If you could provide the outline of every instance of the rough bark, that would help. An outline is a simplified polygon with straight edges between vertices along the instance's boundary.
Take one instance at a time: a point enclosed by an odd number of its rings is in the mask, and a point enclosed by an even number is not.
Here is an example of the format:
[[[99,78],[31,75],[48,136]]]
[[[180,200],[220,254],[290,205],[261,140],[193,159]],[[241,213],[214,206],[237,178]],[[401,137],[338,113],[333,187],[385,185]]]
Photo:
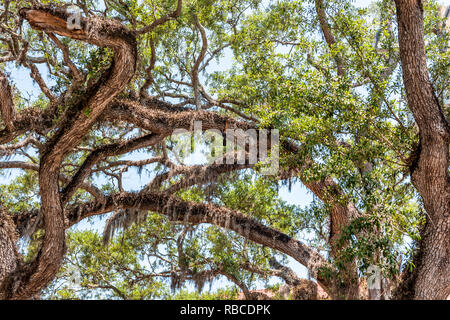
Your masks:
[[[450,178],[448,173],[449,159],[450,126],[436,97],[429,75],[426,62],[423,22],[423,5],[421,0],[396,0],[397,15],[399,31],[399,41],[404,83],[406,90],[408,105],[412,112],[419,129],[419,143],[411,158],[410,170],[412,183],[421,195],[426,213],[426,224],[421,233],[421,239],[415,261],[415,271],[407,276],[401,288],[397,293],[397,297],[421,299],[447,299],[450,293]]]
[[[195,224],[207,223],[216,225],[235,232],[255,242],[279,251],[290,256],[306,267],[309,271],[311,276],[317,279],[321,286],[330,290],[333,286],[332,279],[324,278],[320,272],[325,268],[330,268],[329,264],[319,253],[295,239],[275,229],[265,225],[236,211],[210,204],[197,203],[185,201],[165,193],[157,192],[129,193],[125,192],[106,197],[106,203],[93,202],[72,207],[66,212],[69,220],[69,226],[75,224],[85,218],[91,216],[98,215],[118,209],[129,209],[148,210],[165,215],[172,221]]]
[[[96,84],[83,93],[56,124],[53,110],[40,110],[26,109],[15,115],[10,103],[2,115],[7,128],[0,132],[0,143],[6,143],[28,131],[48,132],[49,128],[57,128],[56,132],[43,149],[39,171],[45,234],[44,246],[33,264],[17,271],[26,274],[20,281],[10,280],[8,298],[29,298],[51,279],[58,269],[64,250],[64,229],[90,215],[105,213],[118,207],[157,211],[175,220],[179,219],[193,223],[213,223],[249,237],[254,241],[288,254],[307,266],[315,277],[331,291],[334,298],[356,299],[359,295],[358,277],[355,262],[347,264],[342,286],[319,277],[318,266],[326,265],[322,257],[318,258],[307,246],[275,230],[227,209],[185,202],[159,193],[126,194],[111,196],[91,204],[69,209],[65,218],[63,206],[77,189],[90,187],[83,182],[94,165],[106,157],[123,153],[156,142],[172,133],[174,128],[192,129],[192,122],[200,119],[204,130],[234,128],[249,129],[251,125],[216,113],[177,107],[157,100],[133,101],[114,98],[128,83],[134,72],[136,58],[135,35],[150,31],[159,24],[179,16],[181,11],[181,0],[179,0],[176,11],[135,32],[128,31],[119,23],[96,18],[82,19],[82,29],[70,30],[65,26],[66,13],[58,9],[38,8],[20,10],[21,14],[33,28],[112,48],[115,53],[114,61],[111,67]],[[448,296],[449,270],[449,223],[448,219],[449,207],[448,146],[449,138],[448,123],[434,95],[426,68],[420,1],[398,1],[399,13],[400,44],[405,84],[409,103],[420,129],[420,143],[411,170],[413,183],[422,195],[429,218],[423,231],[416,271],[410,279],[411,296],[422,298]],[[126,121],[153,133],[126,144],[109,145],[93,151],[71,180],[61,179],[60,168],[63,160],[83,138],[94,123],[101,121]],[[307,181],[301,172],[313,165],[312,160],[298,165],[292,170],[312,192],[331,207],[329,242],[331,246],[331,257],[337,257],[339,249],[336,244],[344,227],[360,213],[353,203],[343,203],[344,194],[335,181],[330,178],[319,181]],[[330,48],[336,47],[336,40],[331,32],[323,6],[323,1],[316,0],[316,8],[321,28]],[[197,168],[191,168],[192,174],[184,171],[186,178],[167,192],[195,184],[199,177]],[[206,168],[204,175],[223,173],[243,167],[226,168],[222,166]],[[345,73],[345,65],[340,55],[336,55],[339,76]],[[60,194],[58,180],[68,182]],[[299,149],[288,147],[287,151],[296,153]],[[38,214],[34,211],[24,220],[30,219]]]
[[[337,244],[344,228],[349,224],[351,220],[360,215],[354,204],[350,202],[343,204],[342,201],[344,195],[339,187],[333,179],[329,177],[320,181],[307,181],[303,175],[302,172],[313,164],[313,160],[309,159],[303,163],[299,169],[297,174],[300,178],[303,184],[325,203],[330,204],[330,226],[329,243],[331,247],[331,257],[339,260],[339,253],[341,249]],[[349,261],[344,263],[343,268],[340,272],[339,276],[332,293],[333,298],[338,299],[359,299],[359,286],[357,265],[355,261]],[[330,27],[325,9],[325,4],[323,0],[315,0],[315,8],[321,31],[330,50],[337,50],[337,42]],[[334,58],[337,68],[337,76],[343,77],[346,73],[345,61],[340,53],[335,53]]]
[[[314,193],[317,197],[330,206],[330,212],[329,235],[328,242],[331,249],[330,256],[339,260],[339,251],[343,249],[337,244],[345,227],[349,225],[350,221],[360,216],[359,211],[352,202],[343,202],[345,195],[336,182],[331,178],[326,178],[320,181],[312,181],[306,178],[303,172],[307,171],[313,164],[313,160],[307,159],[294,169],[295,173],[306,187]],[[359,299],[360,295],[359,277],[356,262],[354,261],[344,262],[343,266],[335,280],[334,287],[329,293],[333,299],[348,299],[352,300]],[[295,145],[291,144],[283,147],[289,152],[295,153],[300,152]]]
[[[19,13],[35,29],[50,32],[88,42],[95,45],[111,47],[114,52],[114,60],[110,69],[102,75],[97,84],[87,89],[86,93],[70,107],[59,124],[57,132],[46,144],[42,153],[39,172],[39,181],[41,200],[41,209],[43,217],[45,234],[42,247],[37,256],[31,264],[24,267],[17,268],[12,276],[7,277],[1,286],[3,295],[10,299],[27,299],[33,297],[54,278],[60,267],[65,251],[65,221],[63,205],[60,195],[59,188],[60,167],[64,158],[82,139],[115,96],[122,91],[125,86],[131,79],[135,71],[137,51],[135,36],[118,22],[93,18],[81,20],[82,29],[75,29],[69,28],[67,23],[69,16],[65,10],[46,7],[22,8]]]
[[[18,256],[16,248],[16,243],[17,239],[16,228],[14,222],[4,210],[0,205],[0,283],[2,283],[3,279],[16,269],[18,262]],[[0,291],[0,299],[3,299],[4,297]]]
[[[16,118],[16,111],[12,96],[12,91],[8,81],[4,73],[0,69],[0,110],[2,118],[8,131],[14,131],[14,122]]]
[[[103,146],[93,151],[87,158],[73,177],[71,181],[66,185],[62,192],[62,202],[66,203],[75,192],[79,186],[83,184],[85,178],[90,174],[90,170],[94,164],[96,164],[99,160],[109,156],[116,156],[141,148],[156,144],[162,140],[162,136],[155,134],[149,134],[144,136],[126,141],[121,143],[117,143]]]

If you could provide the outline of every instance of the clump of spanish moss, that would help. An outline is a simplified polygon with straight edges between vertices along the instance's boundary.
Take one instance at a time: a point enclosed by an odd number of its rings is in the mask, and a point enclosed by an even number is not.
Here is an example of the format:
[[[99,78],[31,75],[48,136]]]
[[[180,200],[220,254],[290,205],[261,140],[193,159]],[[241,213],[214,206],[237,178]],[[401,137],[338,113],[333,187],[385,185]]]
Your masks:
[[[214,280],[217,275],[217,273],[212,270],[206,270],[198,272],[194,272],[188,268],[183,271],[179,272],[171,272],[171,283],[170,287],[173,292],[181,288],[185,281],[189,281],[193,283],[195,288],[199,294],[202,292],[205,284],[210,283],[210,288]]]
[[[126,209],[124,210],[119,210],[114,213],[106,222],[103,234],[103,245],[107,245],[114,236],[116,230],[121,229],[125,230],[135,223],[140,224],[145,221],[147,215],[147,211],[132,209]]]

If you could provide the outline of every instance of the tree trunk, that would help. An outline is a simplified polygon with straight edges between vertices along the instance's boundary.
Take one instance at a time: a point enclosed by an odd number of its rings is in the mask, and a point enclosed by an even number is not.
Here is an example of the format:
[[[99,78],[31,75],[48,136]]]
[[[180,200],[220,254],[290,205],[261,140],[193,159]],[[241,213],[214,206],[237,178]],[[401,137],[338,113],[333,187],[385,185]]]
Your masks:
[[[59,129],[45,145],[41,158],[39,172],[39,181],[41,200],[41,211],[43,216],[45,232],[42,247],[36,257],[30,264],[18,267],[1,282],[0,294],[9,299],[27,299],[35,297],[55,276],[60,268],[65,251],[65,232],[64,209],[59,189],[59,177],[61,165],[65,157],[84,137],[115,96],[122,91],[134,75],[136,64],[137,51],[135,34],[125,28],[119,23],[113,20],[93,20],[89,18],[82,18],[81,23],[83,27],[80,31],[68,27],[67,22],[70,15],[63,9],[55,9],[40,6],[31,8],[22,8],[19,13],[35,30],[42,30],[84,41],[94,45],[110,47],[114,52],[114,58],[109,69],[103,73],[97,83],[87,88],[85,93],[79,97],[72,97],[78,101],[68,105],[68,110],[58,125]]]
[[[18,262],[18,256],[16,248],[17,235],[16,234],[14,222],[12,220],[4,210],[0,206],[0,285],[3,281],[3,279],[16,269]],[[0,299],[4,299],[0,289]]]
[[[421,239],[415,261],[415,270],[404,280],[402,293],[397,292],[397,297],[421,299],[447,299],[450,293],[450,178],[448,173],[449,157],[450,127],[436,96],[429,77],[426,61],[423,22],[423,5],[421,0],[396,0],[400,53],[408,105],[412,112],[419,128],[419,144],[411,158],[410,169],[412,182],[420,194],[427,214],[426,223],[421,233]]]

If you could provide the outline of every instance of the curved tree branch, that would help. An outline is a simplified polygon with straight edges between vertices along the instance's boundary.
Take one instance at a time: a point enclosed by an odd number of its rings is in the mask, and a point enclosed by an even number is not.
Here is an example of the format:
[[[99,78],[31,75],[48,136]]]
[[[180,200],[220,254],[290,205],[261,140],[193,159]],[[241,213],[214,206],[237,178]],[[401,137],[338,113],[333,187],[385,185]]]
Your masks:
[[[171,13],[156,20],[152,23],[138,30],[136,30],[136,34],[139,35],[147,33],[151,31],[156,28],[156,27],[165,23],[168,21],[175,19],[180,16],[182,9],[182,0],[178,0],[177,3],[177,8]]]
[[[85,178],[89,175],[91,168],[99,161],[109,156],[116,156],[141,148],[156,144],[162,140],[162,136],[155,134],[149,134],[144,136],[119,143],[116,143],[103,146],[93,151],[86,159],[82,165],[73,177],[71,181],[66,185],[62,192],[62,200],[63,204],[67,202],[73,194],[83,182]]]
[[[135,36],[117,21],[100,19],[95,17],[81,19],[81,29],[70,28],[68,23],[70,16],[65,10],[46,7],[21,8],[20,14],[34,29],[66,36],[100,46],[109,46],[114,52],[114,60],[110,69],[104,73],[96,85],[92,86],[81,98],[70,106],[58,125],[58,130],[55,134],[46,144],[42,153],[39,174],[39,182],[41,198],[41,209],[44,221],[45,233],[42,247],[34,261],[23,270],[18,270],[2,283],[2,291],[7,293],[7,298],[16,299],[30,298],[37,293],[54,278],[60,267],[65,250],[65,222],[63,206],[60,198],[59,187],[60,168],[64,158],[82,139],[115,96],[126,86],[133,76],[136,66],[137,48]]]
[[[38,172],[39,170],[39,165],[37,164],[19,161],[10,161],[6,162],[0,162],[0,169],[17,169],[30,170]],[[100,202],[104,202],[104,196],[103,192],[91,184],[86,182],[78,184],[78,187],[87,191],[93,196]],[[70,183],[71,180],[67,177],[61,174],[59,180],[65,183]]]
[[[421,240],[419,246],[419,252],[415,259],[416,268],[405,281],[407,289],[402,298],[431,299],[448,299],[450,295],[450,260],[448,259],[450,250],[450,192],[449,159],[450,125],[435,94],[434,89],[429,77],[425,48],[424,32],[423,1],[413,0],[395,0],[399,33],[399,42],[404,84],[409,108],[412,112],[419,129],[419,142],[417,149],[413,152],[410,170],[412,182],[422,197],[427,216],[427,222],[421,233]]]
[[[306,267],[309,271],[311,276],[317,279],[324,288],[331,288],[331,279],[323,278],[320,273],[321,269],[327,267],[328,263],[319,253],[295,239],[273,228],[267,226],[238,212],[226,208],[208,204],[196,203],[182,200],[173,196],[158,192],[128,193],[122,193],[108,196],[105,203],[92,202],[72,207],[67,213],[71,225],[89,216],[100,215],[118,209],[132,209],[153,211],[167,216],[171,221],[194,224],[210,223],[230,230],[255,242],[279,251],[292,257]]]
[[[326,15],[325,8],[323,0],[315,0],[315,6],[322,32],[329,47],[332,49],[336,46],[337,43],[331,31]],[[335,56],[335,60],[337,65],[338,71],[338,75],[341,76],[345,74],[345,69],[344,62],[341,56],[339,54]]]
[[[11,132],[14,130],[14,122],[16,119],[16,111],[13,99],[12,92],[11,88],[5,74],[0,70],[0,110],[2,117],[3,121],[5,124],[7,129]]]

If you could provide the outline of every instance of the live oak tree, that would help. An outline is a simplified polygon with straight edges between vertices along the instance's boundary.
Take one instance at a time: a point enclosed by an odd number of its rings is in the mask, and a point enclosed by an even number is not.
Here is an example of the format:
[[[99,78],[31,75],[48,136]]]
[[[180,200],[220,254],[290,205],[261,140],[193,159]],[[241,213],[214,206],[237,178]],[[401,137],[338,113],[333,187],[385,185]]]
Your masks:
[[[448,116],[450,56],[447,20],[450,11],[431,1],[410,0],[380,1],[368,9],[358,9],[347,1],[206,1],[75,1],[79,15],[64,1],[2,1],[0,17],[0,108],[1,112],[0,151],[2,173],[15,168],[16,177],[1,185],[0,236],[0,297],[4,299],[37,299],[44,290],[46,296],[76,297],[74,290],[56,290],[64,282],[72,265],[80,271],[81,298],[98,289],[120,299],[168,297],[167,284],[179,289],[185,281],[192,281],[200,288],[222,275],[242,289],[246,298],[255,298],[248,287],[256,278],[279,277],[294,290],[306,283],[282,263],[287,255],[301,263],[332,299],[357,299],[366,296],[362,284],[370,266],[378,266],[382,272],[381,291],[369,292],[369,298],[444,299],[450,296],[450,183],[448,162],[450,134]],[[193,130],[195,121],[201,121],[203,130],[250,129],[280,129],[280,170],[276,176],[262,176],[260,164],[185,164],[179,145],[199,143],[187,137],[171,137],[176,129]],[[302,183],[314,196],[313,204],[305,208],[288,205],[276,195],[280,184]],[[9,71],[26,68],[42,94],[30,100],[14,86]],[[66,231],[85,219],[108,214],[103,240],[91,232]],[[128,170],[136,175],[145,171],[151,179],[134,192],[123,187]],[[232,61],[232,68],[220,70],[224,60]],[[144,158],[132,159],[134,151]]]

